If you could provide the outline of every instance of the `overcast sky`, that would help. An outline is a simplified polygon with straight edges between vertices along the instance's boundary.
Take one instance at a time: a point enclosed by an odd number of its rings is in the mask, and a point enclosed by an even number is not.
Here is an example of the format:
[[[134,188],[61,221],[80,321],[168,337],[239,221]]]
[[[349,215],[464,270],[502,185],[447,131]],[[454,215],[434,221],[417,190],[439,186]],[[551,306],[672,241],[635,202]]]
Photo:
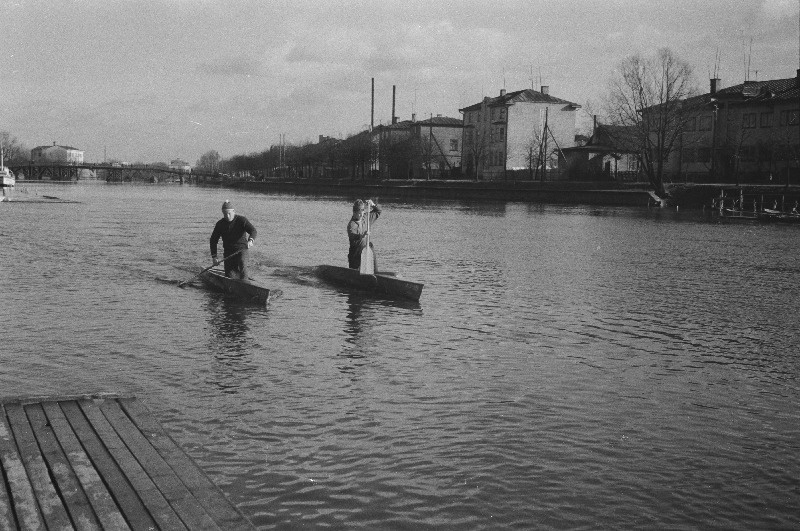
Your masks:
[[[84,150],[87,161],[101,161],[105,158],[133,162],[154,162],[182,158],[193,164],[205,151],[216,150],[224,157],[265,150],[285,133],[288,143],[316,142],[319,135],[345,137],[366,128],[370,122],[371,78],[375,79],[375,124],[391,120],[393,84],[397,87],[396,113],[400,119],[437,115],[461,118],[458,109],[480,101],[483,96],[548,84],[551,95],[584,105],[598,103],[611,73],[624,57],[668,47],[694,67],[698,83],[705,91],[719,50],[719,75],[724,87],[743,82],[748,55],[751,80],[794,78],[800,62],[800,0],[644,0],[346,1],[167,0],[155,1],[93,0],[0,0],[0,131],[7,130],[29,148],[54,142]]]

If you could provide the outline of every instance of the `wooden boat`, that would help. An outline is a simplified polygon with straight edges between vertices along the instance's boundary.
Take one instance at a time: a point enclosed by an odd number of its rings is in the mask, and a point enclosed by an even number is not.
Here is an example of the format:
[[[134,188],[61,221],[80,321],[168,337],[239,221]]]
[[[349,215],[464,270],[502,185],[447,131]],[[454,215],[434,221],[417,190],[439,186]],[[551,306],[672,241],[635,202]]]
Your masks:
[[[419,301],[424,284],[401,279],[392,273],[361,274],[359,270],[329,265],[322,265],[317,268],[317,276],[333,282],[354,287],[361,290],[368,291],[392,298],[401,298],[415,301]]]
[[[255,283],[252,279],[245,281],[226,277],[222,268],[214,268],[202,272],[199,277],[210,287],[227,295],[259,304],[264,305],[269,301],[270,290]]]

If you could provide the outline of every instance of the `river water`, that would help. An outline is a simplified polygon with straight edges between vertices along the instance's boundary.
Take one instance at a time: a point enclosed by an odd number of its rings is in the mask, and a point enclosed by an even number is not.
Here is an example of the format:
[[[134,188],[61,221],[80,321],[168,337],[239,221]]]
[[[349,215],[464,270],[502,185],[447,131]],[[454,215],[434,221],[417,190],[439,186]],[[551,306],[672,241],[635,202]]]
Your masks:
[[[555,528],[798,528],[800,524],[800,336],[798,328],[800,226],[715,222],[696,212],[506,203],[383,201],[384,214],[372,229],[379,267],[426,284],[418,305],[375,299],[329,285],[314,277],[315,264],[345,265],[351,198],[270,195],[178,185],[80,184],[19,184],[14,202],[0,204],[2,342],[0,346],[0,397],[110,392],[137,397],[241,510],[260,528],[437,529]],[[251,274],[275,291],[266,309],[235,302],[196,286],[176,287],[209,261],[208,237],[226,198],[260,230],[250,258]],[[75,202],[43,202],[44,195]]]

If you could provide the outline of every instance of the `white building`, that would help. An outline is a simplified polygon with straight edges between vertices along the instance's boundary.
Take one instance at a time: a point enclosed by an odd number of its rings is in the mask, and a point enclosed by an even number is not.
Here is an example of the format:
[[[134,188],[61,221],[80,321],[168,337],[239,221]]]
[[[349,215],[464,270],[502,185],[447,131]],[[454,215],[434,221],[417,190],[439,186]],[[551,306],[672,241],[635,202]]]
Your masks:
[[[180,159],[175,159],[170,162],[169,167],[170,169],[190,173],[192,168],[189,163]]]
[[[84,152],[73,147],[56,145],[55,141],[52,146],[40,146],[36,147],[31,150],[31,162],[34,164],[51,164],[55,163],[82,164],[84,161]]]

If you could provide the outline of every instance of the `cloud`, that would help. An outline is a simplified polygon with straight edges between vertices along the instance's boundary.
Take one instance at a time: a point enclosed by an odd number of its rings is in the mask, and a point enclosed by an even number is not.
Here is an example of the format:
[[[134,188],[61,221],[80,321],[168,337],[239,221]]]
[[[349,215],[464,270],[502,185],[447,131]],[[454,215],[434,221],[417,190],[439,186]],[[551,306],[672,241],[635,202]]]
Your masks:
[[[202,74],[209,76],[226,76],[233,77],[237,76],[254,77],[259,77],[264,75],[263,69],[261,65],[258,61],[242,56],[227,59],[219,60],[215,62],[202,62],[197,65],[197,71]]]

